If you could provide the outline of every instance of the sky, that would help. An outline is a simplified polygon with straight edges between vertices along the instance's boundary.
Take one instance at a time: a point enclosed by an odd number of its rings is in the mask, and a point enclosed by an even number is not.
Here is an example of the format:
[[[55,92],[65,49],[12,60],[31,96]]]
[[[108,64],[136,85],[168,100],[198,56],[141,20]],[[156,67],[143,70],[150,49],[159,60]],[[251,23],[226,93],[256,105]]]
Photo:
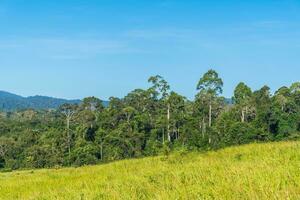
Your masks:
[[[242,81],[255,90],[267,85],[274,91],[284,85],[288,86],[300,79],[300,0],[294,0],[215,0],[209,1],[197,0],[45,0],[0,0],[0,89],[25,96],[43,95],[73,99],[95,96],[105,100],[111,96],[122,97],[135,88],[148,88],[147,77],[158,74],[164,77],[171,85],[171,89],[192,99],[196,93],[196,85],[201,76],[211,68],[216,70],[224,82],[224,96],[231,97],[236,85]]]

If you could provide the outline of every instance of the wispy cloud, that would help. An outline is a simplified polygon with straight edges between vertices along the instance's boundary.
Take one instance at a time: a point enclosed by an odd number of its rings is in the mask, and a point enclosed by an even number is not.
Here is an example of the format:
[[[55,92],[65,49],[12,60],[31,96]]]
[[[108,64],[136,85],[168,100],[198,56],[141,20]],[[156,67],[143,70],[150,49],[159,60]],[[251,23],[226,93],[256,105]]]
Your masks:
[[[253,28],[280,28],[288,26],[291,26],[292,25],[291,22],[282,21],[274,20],[263,20],[265,21],[261,21],[255,22],[252,24]]]
[[[125,33],[125,37],[126,36],[133,38],[152,39],[166,38],[171,39],[182,39],[194,37],[198,35],[200,35],[201,31],[197,30],[189,29],[142,29],[138,30],[131,30]]]
[[[182,49],[188,51],[192,49],[216,50],[237,49],[242,47],[252,47],[256,46],[265,47],[272,47],[277,48],[285,46],[290,46],[298,48],[300,43],[299,37],[300,33],[300,25],[295,23],[283,21],[269,20],[262,20],[239,24],[225,25],[218,27],[211,26],[204,29],[199,28],[191,29],[185,29],[163,28],[151,29],[131,30],[126,33],[127,37],[137,40],[152,42],[153,40],[163,48],[162,42],[170,44],[173,48],[172,51]],[[284,31],[287,28],[294,28],[292,33]]]
[[[125,54],[161,53],[173,51],[195,52],[195,50],[207,50],[212,51],[223,50],[231,48],[239,48],[242,46],[254,46],[254,45],[279,47],[285,44],[298,47],[300,43],[299,39],[300,31],[299,25],[288,23],[283,21],[267,20],[260,20],[262,21],[251,22],[244,24],[225,25],[221,27],[207,27],[203,29],[195,27],[194,29],[160,27],[148,29],[136,29],[128,30],[107,38],[97,38],[97,34],[74,36],[70,38],[58,37],[32,38],[22,38],[15,36],[15,38],[0,40],[0,55],[4,55],[5,51],[11,54],[21,55],[28,54],[43,58],[61,60],[66,60],[87,59],[94,58],[100,55]],[[288,35],[281,27],[295,27],[293,33]],[[278,32],[273,30],[279,28]],[[268,31],[272,28],[272,32]]]
[[[212,30],[192,29],[159,28],[155,29],[149,29],[131,30],[126,32],[124,35],[132,40],[137,41],[141,43],[146,43],[155,48],[151,48],[155,53],[159,47],[160,52],[168,52],[172,51],[183,52],[192,52],[196,49],[201,50],[208,50],[210,51],[219,49],[224,47],[227,41],[221,41],[222,37],[216,33]]]
[[[10,50],[22,52],[27,53],[29,52],[36,55],[40,57],[44,57],[56,59],[80,59],[92,57],[96,56],[100,54],[123,54],[127,53],[138,52],[138,50],[131,47],[125,41],[111,40],[84,39],[71,39],[49,38],[43,38],[39,39],[13,39],[0,41],[0,52],[4,50],[6,51]]]

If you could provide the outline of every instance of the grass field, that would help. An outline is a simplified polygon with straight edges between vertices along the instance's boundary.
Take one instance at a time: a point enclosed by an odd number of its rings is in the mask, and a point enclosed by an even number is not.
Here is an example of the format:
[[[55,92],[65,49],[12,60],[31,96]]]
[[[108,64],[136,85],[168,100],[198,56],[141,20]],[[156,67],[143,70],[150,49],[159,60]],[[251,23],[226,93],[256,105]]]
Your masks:
[[[0,200],[9,199],[13,200],[22,199],[68,199],[73,200],[88,199],[163,199],[260,199],[300,199],[300,142],[280,142],[282,143],[254,144],[229,148],[215,152],[203,153],[190,153],[184,154],[176,153],[168,157],[159,157],[121,161],[104,165],[62,169],[26,171],[20,171],[9,173],[0,173]]]

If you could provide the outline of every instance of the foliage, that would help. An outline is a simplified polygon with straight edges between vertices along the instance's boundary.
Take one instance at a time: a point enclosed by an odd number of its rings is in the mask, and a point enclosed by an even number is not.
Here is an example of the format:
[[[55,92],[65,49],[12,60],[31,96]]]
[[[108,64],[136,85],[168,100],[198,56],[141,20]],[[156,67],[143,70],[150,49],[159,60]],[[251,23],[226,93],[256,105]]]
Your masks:
[[[59,166],[78,166],[101,163],[123,159],[157,155],[168,155],[173,149],[196,150],[204,151],[206,150],[223,148],[227,146],[244,144],[254,142],[286,140],[300,138],[300,83],[295,83],[288,87],[282,87],[272,95],[269,87],[265,86],[258,90],[252,92],[251,88],[242,82],[238,84],[235,90],[232,104],[226,104],[226,99],[221,96],[223,89],[223,81],[215,70],[210,70],[200,78],[197,87],[197,92],[194,100],[190,100],[171,90],[170,86],[164,78],[158,75],[150,77],[148,81],[150,85],[148,89],[137,89],[131,92],[123,98],[111,97],[108,105],[104,107],[102,101],[95,97],[88,97],[82,100],[80,104],[62,104],[58,109],[50,110],[38,110],[28,109],[11,112],[3,112],[0,116],[0,169],[39,168],[45,168]]]

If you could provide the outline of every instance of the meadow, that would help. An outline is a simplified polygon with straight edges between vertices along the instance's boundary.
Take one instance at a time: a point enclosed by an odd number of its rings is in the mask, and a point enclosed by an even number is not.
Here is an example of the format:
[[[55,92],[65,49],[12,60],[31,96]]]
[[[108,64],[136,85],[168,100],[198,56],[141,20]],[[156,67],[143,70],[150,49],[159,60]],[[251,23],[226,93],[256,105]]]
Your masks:
[[[164,156],[120,161],[97,166],[88,166],[77,168],[47,169],[9,172],[0,174],[0,200],[36,200],[68,199],[72,200],[93,199],[171,199],[287,199],[300,199],[300,142],[280,142],[278,143],[253,144],[236,147],[231,147],[221,150],[203,153],[195,152],[190,153],[184,152],[173,153],[169,157]]]

